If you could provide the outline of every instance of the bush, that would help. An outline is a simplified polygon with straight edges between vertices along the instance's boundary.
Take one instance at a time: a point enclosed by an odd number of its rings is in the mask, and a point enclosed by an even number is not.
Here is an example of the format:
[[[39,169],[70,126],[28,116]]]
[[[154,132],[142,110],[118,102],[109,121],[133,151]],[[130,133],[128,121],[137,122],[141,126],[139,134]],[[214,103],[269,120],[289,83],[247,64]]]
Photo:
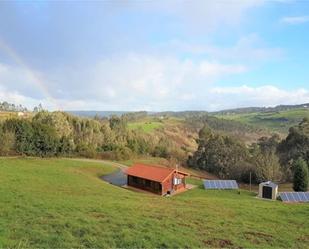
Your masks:
[[[96,154],[96,149],[93,145],[89,145],[84,143],[81,143],[77,145],[76,150],[77,154],[80,156],[88,158],[95,158]]]
[[[117,148],[115,152],[116,158],[118,160],[126,160],[130,159],[133,155],[133,152],[129,149],[131,148],[125,147],[121,147]]]
[[[14,133],[10,132],[4,132],[0,131],[0,155],[5,156],[12,154],[14,148],[15,142],[15,137]]]
[[[293,188],[294,190],[299,192],[303,192],[307,191],[308,187],[308,167],[306,162],[301,158],[299,158],[294,164],[294,173]]]

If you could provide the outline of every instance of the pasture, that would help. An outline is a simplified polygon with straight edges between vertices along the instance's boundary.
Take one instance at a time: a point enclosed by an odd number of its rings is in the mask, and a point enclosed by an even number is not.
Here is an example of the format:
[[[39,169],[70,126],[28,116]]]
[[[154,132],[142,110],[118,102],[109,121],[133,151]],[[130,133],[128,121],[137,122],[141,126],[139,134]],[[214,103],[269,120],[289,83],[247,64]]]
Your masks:
[[[143,132],[150,133],[159,128],[163,126],[163,123],[158,121],[153,121],[149,120],[151,121],[141,121],[128,123],[128,128],[134,130],[136,130],[141,129]]]
[[[265,201],[256,199],[252,193],[244,190],[239,194],[235,191],[206,191],[202,188],[201,181],[191,179],[190,182],[197,184],[197,188],[170,198],[135,192],[113,186],[101,180],[99,176],[113,172],[116,168],[112,164],[106,163],[62,159],[8,158],[0,158],[0,247],[39,248],[82,248],[86,247],[99,248],[151,248],[192,247],[267,248],[271,247],[290,248],[307,248],[309,243],[309,206],[305,204],[296,204],[290,205],[277,201]]]
[[[220,114],[215,116],[219,118],[232,120],[240,122],[254,126],[259,127],[265,128],[271,131],[274,131],[282,133],[287,133],[289,128],[299,123],[305,117],[309,118],[309,108],[301,108],[299,109],[294,109],[282,111],[274,112],[264,112],[237,114],[223,114],[225,115]]]

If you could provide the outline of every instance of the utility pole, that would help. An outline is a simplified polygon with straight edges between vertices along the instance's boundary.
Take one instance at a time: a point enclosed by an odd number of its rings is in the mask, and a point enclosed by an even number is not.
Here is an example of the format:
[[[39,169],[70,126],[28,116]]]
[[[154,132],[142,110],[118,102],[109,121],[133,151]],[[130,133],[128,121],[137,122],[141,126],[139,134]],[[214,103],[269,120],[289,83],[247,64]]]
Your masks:
[[[251,170],[250,173],[250,181],[249,179],[250,183],[250,193],[252,189],[251,186]]]

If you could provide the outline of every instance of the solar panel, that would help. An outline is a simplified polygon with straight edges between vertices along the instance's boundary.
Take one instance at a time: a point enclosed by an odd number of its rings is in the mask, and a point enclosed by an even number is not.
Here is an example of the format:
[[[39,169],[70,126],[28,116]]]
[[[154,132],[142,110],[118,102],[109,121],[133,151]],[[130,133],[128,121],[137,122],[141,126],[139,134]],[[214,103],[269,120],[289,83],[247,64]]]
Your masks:
[[[279,195],[282,201],[285,202],[309,202],[309,192],[280,192]]]
[[[204,180],[204,185],[205,189],[238,189],[238,185],[236,181],[234,180]]]
[[[205,188],[210,188],[210,182],[208,181],[206,182],[205,183]]]

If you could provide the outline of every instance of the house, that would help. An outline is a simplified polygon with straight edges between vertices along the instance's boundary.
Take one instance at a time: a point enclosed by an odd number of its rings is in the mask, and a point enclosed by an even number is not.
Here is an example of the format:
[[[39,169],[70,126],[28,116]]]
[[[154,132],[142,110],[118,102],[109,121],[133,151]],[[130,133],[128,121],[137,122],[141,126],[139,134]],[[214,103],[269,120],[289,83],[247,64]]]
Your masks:
[[[258,197],[260,198],[276,200],[278,192],[278,185],[270,181],[266,181],[268,182],[263,182],[259,184],[259,190]]]
[[[161,195],[171,194],[186,189],[186,183],[185,178],[189,174],[170,168],[166,168],[158,166],[149,165],[141,164],[136,164],[126,170],[127,180],[127,185],[133,187],[152,192]]]

